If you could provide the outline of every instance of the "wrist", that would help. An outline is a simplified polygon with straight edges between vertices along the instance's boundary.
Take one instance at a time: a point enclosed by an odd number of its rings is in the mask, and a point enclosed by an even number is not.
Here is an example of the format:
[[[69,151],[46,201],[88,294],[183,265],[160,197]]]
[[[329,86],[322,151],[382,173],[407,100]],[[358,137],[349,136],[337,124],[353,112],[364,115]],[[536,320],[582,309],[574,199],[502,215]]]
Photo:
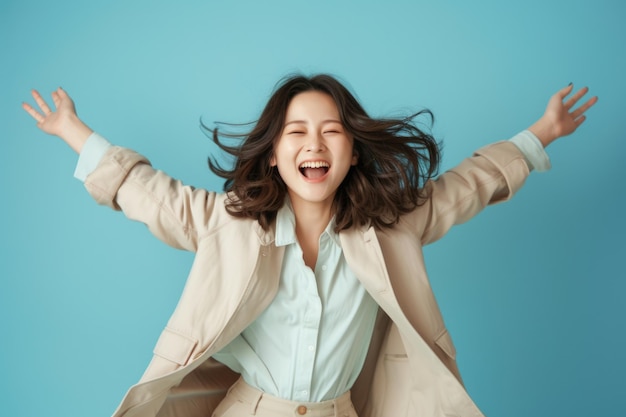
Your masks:
[[[558,137],[554,133],[550,123],[543,118],[541,118],[527,129],[537,137],[545,149],[546,147]]]
[[[75,152],[80,153],[86,141],[93,131],[74,114],[67,119],[65,128],[61,137]]]

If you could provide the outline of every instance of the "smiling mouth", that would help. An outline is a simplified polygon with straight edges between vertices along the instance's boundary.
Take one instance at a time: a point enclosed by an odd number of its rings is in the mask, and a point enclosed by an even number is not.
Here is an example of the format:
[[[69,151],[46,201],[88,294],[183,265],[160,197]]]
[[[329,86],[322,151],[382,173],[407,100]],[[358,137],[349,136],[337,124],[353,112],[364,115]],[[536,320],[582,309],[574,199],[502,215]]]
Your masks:
[[[303,176],[309,179],[317,179],[323,177],[329,170],[330,166],[327,162],[321,161],[315,161],[313,162],[305,162],[300,165],[299,168],[300,171]]]

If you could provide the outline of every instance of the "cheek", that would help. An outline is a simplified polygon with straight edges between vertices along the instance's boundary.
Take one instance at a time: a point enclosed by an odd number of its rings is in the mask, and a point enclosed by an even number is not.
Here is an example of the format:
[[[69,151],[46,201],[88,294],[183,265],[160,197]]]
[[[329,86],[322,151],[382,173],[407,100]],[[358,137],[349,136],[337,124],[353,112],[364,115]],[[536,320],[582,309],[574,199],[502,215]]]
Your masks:
[[[287,187],[288,188],[290,188],[290,184],[293,185],[293,181],[295,180],[295,174],[292,172],[287,172],[286,173],[284,169],[281,170],[281,166],[277,165],[275,169],[276,169],[278,175],[282,181]]]

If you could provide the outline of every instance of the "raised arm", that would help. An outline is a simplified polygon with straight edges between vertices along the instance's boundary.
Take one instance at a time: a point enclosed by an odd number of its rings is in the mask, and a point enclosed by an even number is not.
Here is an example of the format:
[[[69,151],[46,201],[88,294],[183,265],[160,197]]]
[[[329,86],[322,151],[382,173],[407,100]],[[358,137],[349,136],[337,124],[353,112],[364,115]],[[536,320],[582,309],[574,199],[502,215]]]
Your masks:
[[[84,144],[93,131],[77,116],[74,102],[64,90],[60,87],[51,93],[55,109],[51,110],[47,103],[36,90],[32,90],[32,95],[39,108],[39,111],[26,102],[22,104],[23,109],[33,117],[37,122],[37,127],[46,133],[57,136],[64,140],[75,152],[80,153]]]
[[[415,215],[404,217],[408,222],[413,221],[415,229],[422,238],[422,244],[430,243],[440,238],[454,225],[467,221],[483,209],[487,205],[507,200],[522,186],[529,172],[526,159],[518,147],[509,141],[502,141],[478,150],[473,157],[465,159],[462,163],[427,184],[428,189],[431,193],[429,200],[415,211]],[[585,120],[584,113],[597,102],[597,97],[591,98],[574,110],[577,104],[587,93],[589,89],[583,88],[567,99],[574,87],[570,85],[559,91],[550,98],[544,115],[528,129],[536,136],[544,147],[559,138],[573,133]],[[524,139],[528,137],[522,133]]]
[[[586,95],[588,91],[587,87],[582,88],[568,99],[564,101],[573,91],[573,85],[570,84],[553,95],[550,99],[544,114],[538,121],[528,128],[541,142],[545,148],[556,139],[573,133],[586,119],[584,113],[596,103],[598,99],[596,96],[589,99],[578,108],[572,110],[582,97]]]
[[[215,210],[217,198],[221,198],[219,207],[223,207],[224,196],[198,188],[187,186],[152,167],[146,158],[131,150],[116,146],[111,146],[84,179],[85,188],[97,202],[117,210],[122,210],[129,219],[144,223],[154,235],[169,245],[174,247],[191,251],[197,251],[201,235],[206,234],[209,229],[224,219],[231,220],[224,210]],[[60,88],[52,93],[54,109],[50,108],[46,102],[37,91],[33,90],[32,95],[39,109],[23,102],[23,107],[36,121],[38,126],[43,132],[60,137],[74,150],[80,154],[87,140],[94,132],[78,118],[73,102],[65,91]]]

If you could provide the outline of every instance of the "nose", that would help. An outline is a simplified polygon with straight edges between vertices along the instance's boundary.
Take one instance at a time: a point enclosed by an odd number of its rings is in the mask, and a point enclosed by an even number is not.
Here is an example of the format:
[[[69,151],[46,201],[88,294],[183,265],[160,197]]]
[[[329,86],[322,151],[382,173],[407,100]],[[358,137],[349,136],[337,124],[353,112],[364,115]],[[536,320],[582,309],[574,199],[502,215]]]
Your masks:
[[[306,145],[306,150],[312,152],[318,152],[323,151],[325,147],[324,143],[324,139],[321,133],[313,133],[310,137]]]

